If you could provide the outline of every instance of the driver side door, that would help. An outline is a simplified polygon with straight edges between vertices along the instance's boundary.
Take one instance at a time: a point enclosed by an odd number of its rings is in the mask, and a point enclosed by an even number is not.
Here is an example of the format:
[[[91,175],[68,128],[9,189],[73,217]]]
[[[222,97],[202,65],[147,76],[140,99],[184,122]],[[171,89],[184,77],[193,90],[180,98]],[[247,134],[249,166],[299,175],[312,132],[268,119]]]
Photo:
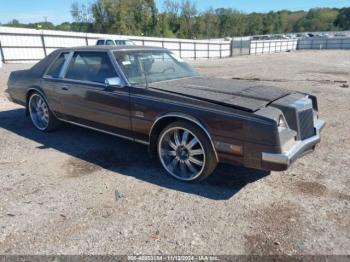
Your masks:
[[[130,104],[129,87],[123,85],[112,88],[106,88],[105,81],[108,78],[120,77],[107,51],[78,51],[73,54],[62,80],[62,84],[58,90],[61,112],[66,121],[92,128],[132,138],[130,118]]]

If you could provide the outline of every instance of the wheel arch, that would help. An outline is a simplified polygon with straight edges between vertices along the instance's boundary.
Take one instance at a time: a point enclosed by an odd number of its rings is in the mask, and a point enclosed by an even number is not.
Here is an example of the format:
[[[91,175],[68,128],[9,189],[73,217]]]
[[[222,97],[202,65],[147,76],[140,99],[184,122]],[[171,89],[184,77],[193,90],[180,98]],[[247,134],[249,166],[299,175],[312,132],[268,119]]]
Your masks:
[[[26,115],[29,115],[29,109],[28,105],[30,96],[35,92],[39,93],[44,99],[50,109],[49,104],[47,100],[47,97],[43,90],[38,86],[31,86],[33,87],[29,87],[26,91],[25,100],[26,107],[25,105],[26,111]]]
[[[213,140],[209,132],[205,126],[197,119],[189,115],[182,113],[178,113],[174,112],[172,113],[168,113],[164,115],[158,117],[153,124],[150,131],[149,136],[149,145],[150,151],[153,155],[156,151],[157,145],[157,141],[160,134],[165,127],[170,124],[177,121],[182,120],[189,122],[196,125],[198,127],[203,131],[209,140],[213,150],[215,154],[216,160],[219,161],[219,160],[214,144]]]

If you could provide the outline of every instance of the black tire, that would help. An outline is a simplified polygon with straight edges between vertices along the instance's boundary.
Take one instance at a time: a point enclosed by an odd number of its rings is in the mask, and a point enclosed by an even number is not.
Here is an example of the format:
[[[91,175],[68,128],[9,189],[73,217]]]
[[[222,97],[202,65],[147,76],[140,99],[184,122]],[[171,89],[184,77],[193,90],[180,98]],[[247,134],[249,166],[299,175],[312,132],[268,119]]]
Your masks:
[[[55,130],[61,125],[61,121],[58,120],[52,112],[45,98],[38,92],[34,92],[29,95],[28,99],[28,103],[27,103],[29,115],[33,124],[35,128],[43,132],[50,132]],[[38,112],[34,112],[36,109],[33,108],[31,104],[35,102],[34,99],[42,101],[42,103],[44,103],[43,107],[47,109],[46,113],[47,117],[47,124],[39,125],[37,121],[38,121]]]
[[[206,133],[198,126],[189,122],[180,120],[170,124],[163,129],[158,138],[157,143],[157,153],[159,161],[167,173],[176,179],[187,182],[195,182],[200,181],[208,177],[215,169],[218,163],[213,146]],[[181,136],[181,143],[176,143],[175,138],[173,142],[172,140],[175,136],[175,132],[177,137]],[[198,142],[191,147],[195,137]],[[187,141],[187,143],[182,144],[183,141]],[[201,165],[197,165],[197,163],[204,163]],[[185,132],[189,133],[185,136]],[[178,138],[176,142],[180,142]],[[198,153],[203,152],[202,155]]]

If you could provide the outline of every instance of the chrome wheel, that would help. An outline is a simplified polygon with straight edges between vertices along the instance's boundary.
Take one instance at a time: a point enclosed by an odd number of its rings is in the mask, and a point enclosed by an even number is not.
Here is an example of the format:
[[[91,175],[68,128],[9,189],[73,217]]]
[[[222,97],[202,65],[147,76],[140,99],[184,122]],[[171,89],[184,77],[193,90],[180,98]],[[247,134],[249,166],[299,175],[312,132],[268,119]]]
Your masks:
[[[40,130],[44,130],[48,127],[49,123],[49,110],[47,105],[43,98],[39,95],[38,94],[34,94],[30,97],[29,104],[29,111],[31,119],[35,127]]]
[[[205,166],[206,158],[204,148],[200,140],[190,130],[180,127],[174,127],[165,131],[159,139],[158,148],[158,152],[160,160],[163,166],[171,175],[180,180],[187,181],[194,180],[200,176]]]

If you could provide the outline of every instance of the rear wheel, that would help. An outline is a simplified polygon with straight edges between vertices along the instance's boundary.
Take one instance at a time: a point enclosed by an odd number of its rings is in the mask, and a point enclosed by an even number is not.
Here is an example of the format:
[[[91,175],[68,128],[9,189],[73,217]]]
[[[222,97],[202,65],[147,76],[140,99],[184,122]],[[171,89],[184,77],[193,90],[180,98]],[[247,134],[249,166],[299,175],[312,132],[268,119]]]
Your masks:
[[[214,150],[206,134],[199,128],[195,125],[184,121],[178,121],[167,126],[161,133],[158,140],[158,156],[163,167],[170,175],[179,180],[186,181],[199,181],[209,176],[213,172],[217,165],[217,162]]]
[[[60,124],[59,120],[55,117],[49,108],[47,103],[43,97],[42,95],[37,92],[35,92],[30,95],[28,103],[28,108],[31,120],[35,128],[36,128],[41,131],[46,132],[52,131],[56,129],[59,125]]]

